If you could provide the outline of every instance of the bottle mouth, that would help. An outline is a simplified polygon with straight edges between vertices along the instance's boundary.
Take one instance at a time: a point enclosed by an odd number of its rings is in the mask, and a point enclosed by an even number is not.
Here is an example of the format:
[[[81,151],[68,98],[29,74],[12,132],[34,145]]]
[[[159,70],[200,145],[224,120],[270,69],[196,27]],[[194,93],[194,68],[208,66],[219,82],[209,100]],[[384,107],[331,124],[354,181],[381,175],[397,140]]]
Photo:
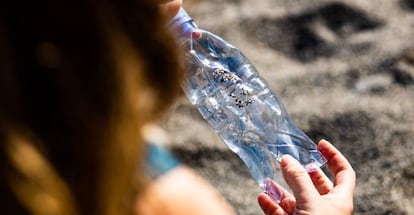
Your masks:
[[[201,37],[201,32],[196,30],[198,29],[198,27],[192,20],[190,20],[178,26],[173,26],[173,28],[177,33],[178,31],[179,36],[182,37],[188,38],[197,39]]]

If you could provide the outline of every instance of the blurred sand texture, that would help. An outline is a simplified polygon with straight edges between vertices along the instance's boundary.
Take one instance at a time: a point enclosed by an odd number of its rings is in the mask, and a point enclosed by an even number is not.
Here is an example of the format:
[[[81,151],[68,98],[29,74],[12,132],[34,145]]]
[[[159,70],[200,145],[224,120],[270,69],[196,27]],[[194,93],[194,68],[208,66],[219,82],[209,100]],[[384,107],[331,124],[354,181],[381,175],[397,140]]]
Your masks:
[[[414,214],[414,0],[244,0],[184,0],[184,6],[199,26],[222,37],[243,51],[284,104],[295,124],[316,141],[322,138],[329,140],[345,154],[357,172],[357,188],[355,198],[355,215]],[[171,136],[170,149],[185,163],[194,168],[222,193],[241,215],[251,215],[262,214],[256,200],[260,190],[239,158],[229,150],[183,95],[160,124]]]

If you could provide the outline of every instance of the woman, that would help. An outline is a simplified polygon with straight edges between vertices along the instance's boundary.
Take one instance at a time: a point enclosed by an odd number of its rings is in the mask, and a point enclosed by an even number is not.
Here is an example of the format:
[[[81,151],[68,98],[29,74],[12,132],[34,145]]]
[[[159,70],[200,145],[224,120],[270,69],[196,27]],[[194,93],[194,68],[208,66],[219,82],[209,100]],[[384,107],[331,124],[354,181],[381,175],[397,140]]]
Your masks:
[[[11,1],[0,2],[0,65],[1,75],[0,110],[1,168],[1,204],[7,214],[117,214],[137,212],[141,214],[170,214],[163,192],[158,192],[148,185],[152,183],[163,184],[161,178],[154,183],[144,172],[144,146],[140,132],[141,127],[155,118],[175,97],[179,91],[178,82],[181,76],[175,42],[165,28],[166,18],[161,14],[158,4],[150,0],[124,1],[35,1]],[[194,190],[206,190],[198,202],[209,204],[208,196],[219,199],[218,195],[201,179],[184,167],[177,167],[172,174],[161,177],[174,183],[175,179],[189,182],[187,188],[202,187]],[[220,200],[214,200],[220,209],[221,214],[232,214],[231,210]],[[174,184],[167,193],[181,185]],[[174,201],[180,199],[178,193]],[[209,212],[215,212],[213,206]]]

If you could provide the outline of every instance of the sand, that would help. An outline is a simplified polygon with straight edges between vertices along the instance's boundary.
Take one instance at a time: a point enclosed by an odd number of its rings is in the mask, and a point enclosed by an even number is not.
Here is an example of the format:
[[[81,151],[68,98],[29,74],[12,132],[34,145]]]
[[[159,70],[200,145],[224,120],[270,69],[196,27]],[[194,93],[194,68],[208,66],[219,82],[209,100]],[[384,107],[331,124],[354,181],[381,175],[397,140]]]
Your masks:
[[[322,138],[329,140],[349,159],[357,174],[357,187],[354,200],[356,215],[371,214],[414,214],[414,27],[414,0],[344,0],[340,1],[314,0],[184,0],[184,6],[200,26],[222,37],[243,51],[284,104],[295,124],[316,141]],[[194,107],[182,96],[159,124],[170,134],[171,142],[169,146],[182,162],[192,167],[215,186],[219,191],[241,215],[262,214],[256,200],[260,190],[241,160],[227,148]]]

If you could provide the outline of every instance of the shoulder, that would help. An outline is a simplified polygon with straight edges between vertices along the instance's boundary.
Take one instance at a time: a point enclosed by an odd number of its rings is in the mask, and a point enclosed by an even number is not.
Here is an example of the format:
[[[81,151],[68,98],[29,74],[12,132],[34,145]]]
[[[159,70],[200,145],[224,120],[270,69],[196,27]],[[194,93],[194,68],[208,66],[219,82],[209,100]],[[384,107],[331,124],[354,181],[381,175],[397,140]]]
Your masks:
[[[178,215],[187,214],[208,215],[206,214],[228,215],[235,214],[232,209],[226,201],[209,183],[199,176],[192,170],[184,166],[179,166],[158,178],[147,186],[146,190],[138,199],[135,206],[136,211],[140,214],[159,214]]]
[[[163,147],[168,141],[168,137],[162,129],[152,126],[147,126],[143,131],[143,136],[147,143],[147,159],[146,163],[147,169],[147,173],[151,176],[152,180],[148,182],[142,193],[138,197],[133,208],[137,214],[156,215],[181,215],[185,214],[198,215],[208,215],[212,214],[219,215],[231,215],[235,214],[233,210],[222,196],[205,180],[194,171],[183,165],[179,165],[179,162],[169,153],[167,149]]]

